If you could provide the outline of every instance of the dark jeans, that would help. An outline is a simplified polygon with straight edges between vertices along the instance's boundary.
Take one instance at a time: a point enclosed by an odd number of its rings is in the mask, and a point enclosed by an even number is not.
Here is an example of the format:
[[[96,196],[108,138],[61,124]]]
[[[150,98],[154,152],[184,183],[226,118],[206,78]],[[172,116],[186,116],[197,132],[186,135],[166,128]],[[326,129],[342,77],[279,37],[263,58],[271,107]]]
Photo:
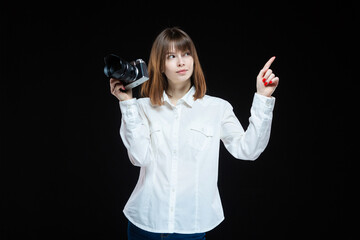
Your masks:
[[[173,234],[163,233],[155,233],[146,231],[141,229],[137,227],[129,221],[128,224],[128,240],[205,240],[205,233],[185,234],[171,233]]]

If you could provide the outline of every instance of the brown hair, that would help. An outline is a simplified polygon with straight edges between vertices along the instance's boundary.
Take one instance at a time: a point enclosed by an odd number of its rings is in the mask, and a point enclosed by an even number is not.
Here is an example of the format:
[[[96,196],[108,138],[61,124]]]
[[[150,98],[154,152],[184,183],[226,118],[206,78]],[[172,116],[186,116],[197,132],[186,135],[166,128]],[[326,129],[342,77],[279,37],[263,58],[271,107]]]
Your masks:
[[[149,80],[142,85],[141,90],[141,96],[145,97],[149,97],[153,105],[163,105],[163,90],[167,91],[168,84],[167,79],[164,73],[166,54],[173,45],[176,50],[185,51],[189,51],[194,61],[194,68],[191,78],[191,84],[195,86],[195,93],[193,97],[195,100],[203,97],[206,92],[206,84],[205,79],[194,44],[190,37],[183,31],[177,27],[167,28],[160,33],[155,40],[152,46],[148,66]]]

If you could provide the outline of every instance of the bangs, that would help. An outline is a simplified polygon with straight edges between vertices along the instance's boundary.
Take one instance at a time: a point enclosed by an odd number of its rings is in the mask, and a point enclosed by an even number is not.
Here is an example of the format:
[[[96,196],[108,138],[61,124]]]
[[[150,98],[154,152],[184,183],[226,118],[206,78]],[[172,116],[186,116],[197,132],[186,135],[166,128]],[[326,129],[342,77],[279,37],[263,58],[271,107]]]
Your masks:
[[[188,35],[179,31],[169,31],[167,35],[164,40],[164,49],[163,49],[165,53],[171,52],[175,52],[179,51],[181,52],[190,51],[190,54],[192,54],[193,45],[192,41]]]
[[[180,40],[175,40],[168,43],[168,47],[166,49],[165,53],[173,52],[177,52],[178,51],[183,52],[190,51],[191,54],[191,42],[187,41],[187,39],[178,39]]]

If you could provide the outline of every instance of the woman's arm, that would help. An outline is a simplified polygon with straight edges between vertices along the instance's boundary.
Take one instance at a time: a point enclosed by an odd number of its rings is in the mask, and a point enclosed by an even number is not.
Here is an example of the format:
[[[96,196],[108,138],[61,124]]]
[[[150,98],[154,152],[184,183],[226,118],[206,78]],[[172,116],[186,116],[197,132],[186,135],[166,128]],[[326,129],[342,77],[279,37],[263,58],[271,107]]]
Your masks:
[[[124,144],[128,151],[129,158],[132,164],[140,167],[148,165],[151,161],[152,153],[151,155],[150,138],[150,134],[148,121],[145,115],[140,103],[134,98],[126,101],[120,101],[120,107],[122,115],[121,125],[120,130],[120,135]]]
[[[235,158],[245,160],[256,160],[265,149],[269,141],[272,119],[272,112],[275,102],[275,98],[269,98],[256,93],[255,93],[251,110],[251,116],[249,119],[249,124],[245,132],[234,113],[232,106],[228,103],[226,104],[221,126],[221,138],[226,148]]]
[[[150,154],[151,150],[150,145],[150,140],[149,127],[143,110],[135,98],[132,98],[132,90],[130,89],[126,91],[121,81],[113,78],[110,78],[110,90],[113,95],[120,101],[119,103],[122,115],[120,131],[120,135],[124,144],[128,151],[129,158],[132,164],[136,166],[144,166],[150,162]]]
[[[221,129],[221,139],[229,152],[236,158],[246,160],[253,160],[257,159],[267,146],[270,136],[271,127],[275,98],[271,97],[279,82],[279,78],[274,75],[270,67],[275,58],[276,57],[269,58],[269,60],[260,71],[257,77],[257,93],[255,93],[251,110],[251,116],[249,119],[249,125],[245,132],[240,123],[234,114],[232,106],[228,103],[226,105],[222,120]]]

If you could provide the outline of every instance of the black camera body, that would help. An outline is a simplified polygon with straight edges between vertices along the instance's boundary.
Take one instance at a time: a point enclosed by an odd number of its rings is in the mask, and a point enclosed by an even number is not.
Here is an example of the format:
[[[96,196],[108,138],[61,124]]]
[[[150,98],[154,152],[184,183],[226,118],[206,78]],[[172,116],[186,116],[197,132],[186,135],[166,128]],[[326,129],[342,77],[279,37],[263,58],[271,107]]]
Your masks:
[[[104,74],[108,77],[117,79],[121,81],[124,85],[125,89],[131,89],[143,83],[149,79],[148,74],[146,63],[142,59],[138,59],[130,63],[124,60],[118,56],[114,54],[108,54],[104,59],[105,65],[104,70]]]

